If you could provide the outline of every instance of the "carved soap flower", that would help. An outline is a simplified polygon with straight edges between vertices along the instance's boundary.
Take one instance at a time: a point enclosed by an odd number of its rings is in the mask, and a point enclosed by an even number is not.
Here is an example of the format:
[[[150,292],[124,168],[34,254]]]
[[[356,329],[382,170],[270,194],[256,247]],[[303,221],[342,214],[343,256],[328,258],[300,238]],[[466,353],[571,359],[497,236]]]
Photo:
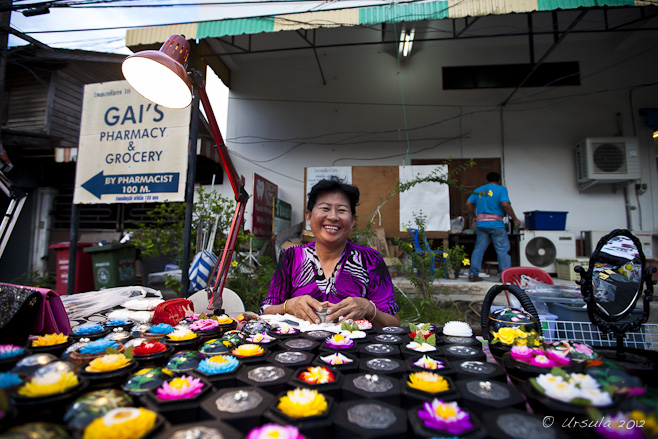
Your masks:
[[[125,407],[117,408],[111,410],[101,417],[94,419],[85,429],[83,435],[83,439],[138,439],[144,437],[155,425],[157,418],[156,413],[150,410],[142,408]]]
[[[152,334],[161,335],[165,335],[170,333],[174,330],[173,326],[164,323],[160,323],[149,328],[148,333]]]
[[[299,329],[292,327],[288,325],[283,325],[285,326],[277,327],[272,331],[276,334],[286,335],[295,334],[299,332]]]
[[[250,357],[262,355],[265,351],[262,347],[256,344],[245,344],[237,347],[238,348],[233,349],[231,353],[236,356],[241,357]]]
[[[441,369],[445,368],[444,362],[434,359],[426,355],[424,355],[414,362],[413,365],[419,367],[426,369],[433,370]]]
[[[2,372],[0,375],[0,389],[7,389],[22,383],[23,381],[18,374],[13,373],[9,372]]]
[[[275,340],[275,338],[270,336],[266,333],[257,333],[255,334],[249,335],[246,340],[252,343],[269,343]]]
[[[542,374],[535,378],[530,378],[531,384],[540,392],[551,398],[564,402],[582,405],[605,406],[609,405],[613,402],[610,393],[602,389],[598,382],[589,375],[576,373],[570,374],[559,368],[553,368],[550,374]]]
[[[432,325],[428,323],[422,323],[418,325],[411,323],[410,326],[410,332],[409,336],[413,339],[417,341],[416,338],[420,333],[424,338],[428,338],[434,334]]]
[[[218,324],[223,325],[227,325],[233,323],[233,321],[229,316],[225,315],[222,315],[218,317],[217,316],[217,320]]]
[[[545,350],[542,348],[531,348],[526,345],[516,345],[511,348],[510,354],[514,360],[526,363],[533,366],[550,368],[569,365],[571,361],[565,354],[554,350]]]
[[[423,342],[424,343],[419,343],[415,341],[412,341],[405,346],[409,349],[418,352],[429,352],[436,351],[436,347],[431,345],[431,344]]]
[[[357,325],[360,330],[365,330],[372,329],[373,325],[372,324],[369,320],[362,319],[360,320],[355,320],[353,323]]]
[[[414,340],[406,345],[406,348],[418,352],[430,352],[436,350],[436,336],[432,333],[426,337],[423,333],[419,331],[415,331],[416,333]]]
[[[277,407],[281,412],[290,417],[297,418],[313,416],[323,414],[327,409],[327,401],[323,395],[314,390],[303,388],[297,388],[289,391],[283,396],[279,400]]]
[[[103,339],[99,339],[88,343],[79,348],[79,352],[82,354],[89,354],[93,355],[102,353],[106,352],[106,348],[116,349],[120,347],[120,343],[116,341]]]
[[[199,319],[190,325],[190,330],[194,331],[205,332],[213,330],[219,327],[220,323],[216,320],[210,319]]]
[[[132,361],[123,354],[112,354],[108,355],[105,355],[94,359],[85,367],[85,371],[97,373],[102,372],[106,372],[116,370],[130,365],[131,362]]]
[[[157,397],[162,400],[171,400],[192,398],[197,395],[202,391],[204,384],[200,378],[193,378],[192,376],[185,375],[172,379],[171,381],[165,382],[156,391]]]
[[[131,324],[133,322],[129,319],[125,318],[115,318],[110,320],[105,323],[106,326],[115,327],[126,326]]]
[[[4,344],[0,346],[0,360],[10,358],[21,356],[26,350],[22,347],[10,344]]]
[[[48,334],[40,336],[35,340],[33,340],[32,345],[34,347],[38,347],[53,346],[68,342],[68,337],[62,333],[51,333],[53,334]]]
[[[638,426],[628,414],[618,412],[620,413],[608,415],[599,422],[596,422],[594,429],[600,438],[607,439],[644,439],[645,437],[643,429]],[[644,423],[642,424],[644,428]]]
[[[86,323],[77,326],[73,328],[72,332],[76,335],[90,335],[98,333],[105,331],[103,327],[100,323]]]
[[[424,402],[422,410],[418,410],[418,415],[425,425],[425,426],[452,434],[459,435],[473,428],[473,425],[470,420],[470,415],[461,409],[456,402],[444,402],[435,398],[432,402]]]
[[[246,439],[306,439],[299,431],[297,427],[289,425],[282,425],[270,423],[253,429],[248,433]]]
[[[33,377],[30,381],[26,382],[23,386],[18,389],[18,394],[27,397],[42,397],[64,392],[76,386],[79,382],[77,375],[73,372],[52,372],[42,375]]]
[[[462,337],[470,337],[473,335],[473,331],[469,324],[465,322],[461,321],[450,321],[444,324],[443,333],[445,336]]]
[[[235,370],[239,365],[239,361],[234,357],[230,355],[218,355],[202,360],[197,367],[197,370],[207,374],[212,374],[229,373]]]
[[[535,357],[535,353],[533,348],[531,348],[526,345],[517,345],[512,347],[510,354],[512,358],[518,361],[528,362]]]
[[[190,322],[192,322],[196,321],[200,318],[200,314],[199,313],[195,313],[193,314],[188,316],[184,319]]]
[[[166,335],[169,340],[176,341],[190,340],[199,337],[196,333],[191,330],[187,328],[178,328]]]
[[[165,351],[168,347],[164,343],[148,341],[149,342],[144,342],[139,345],[134,347],[133,354],[140,356],[150,355],[161,352]]]
[[[429,372],[418,372],[409,374],[408,386],[415,389],[430,393],[437,393],[449,390],[449,385],[445,378],[435,373]]]
[[[325,367],[321,366],[309,366],[306,370],[299,375],[299,379],[309,384],[323,384],[330,383],[335,381],[335,376],[330,370]]]
[[[341,353],[335,353],[325,356],[321,356],[320,359],[324,362],[331,365],[339,365],[348,364],[353,362],[353,360],[347,357]]]
[[[355,345],[353,340],[345,337],[341,334],[336,334],[330,337],[325,340],[325,346],[335,349],[347,349],[353,347]]]

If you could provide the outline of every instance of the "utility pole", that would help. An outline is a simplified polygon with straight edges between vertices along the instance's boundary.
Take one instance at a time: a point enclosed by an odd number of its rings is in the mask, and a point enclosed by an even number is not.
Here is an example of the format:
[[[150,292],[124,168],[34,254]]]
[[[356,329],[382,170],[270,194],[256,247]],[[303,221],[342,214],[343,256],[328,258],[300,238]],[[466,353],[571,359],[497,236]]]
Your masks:
[[[0,0],[0,89],[1,97],[0,102],[4,102],[4,96],[8,46],[8,33],[6,29],[8,29],[10,25],[11,9],[11,0]],[[0,122],[4,120],[3,109],[4,111],[4,105],[0,105]],[[1,142],[1,135],[0,137],[0,144]]]

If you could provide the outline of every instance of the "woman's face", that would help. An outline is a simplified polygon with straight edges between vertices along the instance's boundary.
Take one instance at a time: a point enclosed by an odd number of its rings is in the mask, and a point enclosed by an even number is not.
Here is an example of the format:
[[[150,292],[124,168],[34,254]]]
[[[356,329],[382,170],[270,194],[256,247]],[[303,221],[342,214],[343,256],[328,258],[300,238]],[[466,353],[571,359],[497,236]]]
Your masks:
[[[310,212],[307,210],[305,214],[307,223],[309,224],[313,233],[317,244],[333,247],[338,246],[344,246],[356,221],[356,217],[351,212],[349,200],[346,195],[340,192],[324,193],[318,196],[316,204]]]

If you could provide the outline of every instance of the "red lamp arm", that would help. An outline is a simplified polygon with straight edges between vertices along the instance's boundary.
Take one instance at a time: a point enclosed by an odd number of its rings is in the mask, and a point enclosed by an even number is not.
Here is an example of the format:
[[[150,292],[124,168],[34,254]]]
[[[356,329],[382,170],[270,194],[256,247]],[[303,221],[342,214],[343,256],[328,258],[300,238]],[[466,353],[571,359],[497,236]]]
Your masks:
[[[228,274],[234,250],[236,245],[239,232],[243,222],[245,209],[249,196],[244,187],[244,177],[239,176],[231,159],[223,139],[206,92],[204,83],[199,72],[193,71],[191,75],[193,80],[193,84],[205,111],[214,141],[225,171],[231,184],[237,204],[223,251],[219,263],[212,272],[217,274],[213,281],[209,282],[208,292],[210,296],[208,309],[222,309],[222,293]]]

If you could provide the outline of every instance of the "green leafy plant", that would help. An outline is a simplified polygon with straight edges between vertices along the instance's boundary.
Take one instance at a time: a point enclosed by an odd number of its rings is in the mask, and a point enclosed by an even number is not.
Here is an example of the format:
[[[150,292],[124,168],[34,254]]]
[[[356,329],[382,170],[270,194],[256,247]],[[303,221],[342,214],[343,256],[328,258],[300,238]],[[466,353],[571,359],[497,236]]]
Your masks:
[[[146,214],[147,222],[137,224],[137,229],[132,230],[132,242],[141,252],[142,257],[160,258],[180,266],[182,261],[184,238],[184,231],[185,203],[160,203],[152,210]],[[224,245],[235,207],[235,202],[215,192],[210,192],[201,187],[197,191],[197,195],[194,203],[192,225],[192,237],[210,237],[215,232],[213,244],[213,249],[221,249]],[[199,240],[191,239],[191,255],[196,254]]]
[[[470,265],[470,261],[463,245],[456,245],[449,248],[443,252],[444,261],[441,266],[441,274],[442,276],[454,274],[457,275],[462,268]]]
[[[269,289],[272,277],[274,273],[275,264],[271,257],[267,256],[260,256],[254,266],[250,266],[246,261],[246,257],[241,253],[237,253],[237,261],[234,261],[235,268],[231,270],[226,286],[237,293],[241,298],[247,311],[257,312],[260,307],[263,300]]]
[[[402,251],[404,255],[395,267],[398,273],[409,280],[421,297],[426,300],[431,300],[433,282],[441,272],[434,269],[436,262],[435,254],[431,251],[417,252],[409,242],[396,237],[395,242]],[[416,228],[418,229],[420,235],[424,234],[426,216],[421,211],[419,214],[413,213]],[[407,224],[406,228],[411,227]]]

